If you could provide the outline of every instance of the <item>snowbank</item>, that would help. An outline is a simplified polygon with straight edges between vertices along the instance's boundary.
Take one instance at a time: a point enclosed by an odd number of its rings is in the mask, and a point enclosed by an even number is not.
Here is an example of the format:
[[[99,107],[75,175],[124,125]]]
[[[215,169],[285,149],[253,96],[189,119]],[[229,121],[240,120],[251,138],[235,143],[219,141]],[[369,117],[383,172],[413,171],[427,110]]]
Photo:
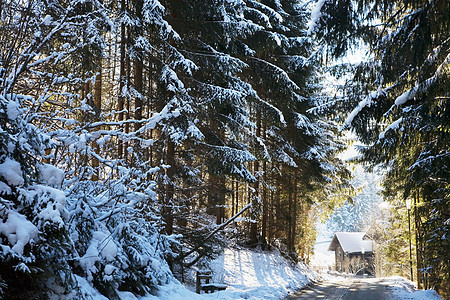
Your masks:
[[[208,294],[197,294],[193,291],[195,287],[186,287],[173,278],[169,283],[160,287],[158,291],[157,295],[150,295],[143,297],[137,297],[129,292],[119,292],[118,294],[121,300],[195,300],[222,299],[222,300],[243,299],[279,299],[313,281],[319,279],[316,274],[304,263],[299,263],[293,266],[290,262],[283,258],[278,251],[267,252],[263,251],[251,251],[247,249],[225,249],[224,253],[217,259],[211,263],[211,267],[213,275],[213,282],[227,285],[227,290]],[[105,300],[106,298],[99,293],[83,278],[76,276],[78,282],[79,288],[96,300]]]
[[[387,287],[392,295],[398,300],[406,299],[411,300],[441,300],[441,298],[436,291],[432,290],[416,290],[413,282],[402,277],[389,277],[383,279],[383,283],[387,285]]]
[[[247,249],[225,249],[223,255],[211,263],[214,282],[224,284],[228,286],[225,291],[216,292],[212,294],[203,294],[199,295],[181,285],[180,283],[172,282],[168,285],[161,287],[158,295],[144,298],[145,300],[162,299],[160,300],[213,299],[279,299],[291,292],[304,286],[313,280],[317,280],[316,274],[304,263],[299,263],[294,266],[288,261],[284,259],[278,251],[269,252],[259,251],[251,251]],[[124,297],[123,299],[133,299]]]

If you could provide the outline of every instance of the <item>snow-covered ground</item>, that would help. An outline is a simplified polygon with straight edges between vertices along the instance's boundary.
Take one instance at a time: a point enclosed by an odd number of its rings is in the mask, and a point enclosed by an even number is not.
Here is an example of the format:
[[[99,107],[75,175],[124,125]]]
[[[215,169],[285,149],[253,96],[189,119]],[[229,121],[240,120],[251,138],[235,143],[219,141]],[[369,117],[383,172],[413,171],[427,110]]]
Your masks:
[[[285,296],[290,292],[303,287],[313,280],[319,279],[311,269],[304,263],[299,263],[294,266],[288,261],[282,257],[278,251],[267,252],[263,251],[251,251],[247,249],[225,249],[224,254],[212,262],[211,266],[213,274],[213,282],[227,285],[227,290],[208,294],[203,294],[199,295],[192,291],[193,287],[187,288],[175,281],[161,288],[157,296],[144,297],[145,300],[180,300],[221,299],[225,300],[238,299],[280,299]],[[124,294],[122,299],[130,300],[136,298],[127,297]]]
[[[439,300],[442,298],[433,290],[419,290],[415,289],[414,283],[402,277],[390,277],[388,278],[383,278],[383,281],[387,287],[390,291],[392,295],[394,295],[396,300]]]
[[[120,293],[121,300],[197,300],[220,299],[224,300],[245,299],[280,299],[311,282],[320,279],[350,284],[353,278],[336,276],[325,274],[320,278],[305,264],[300,263],[293,266],[276,251],[271,252],[253,251],[246,249],[226,249],[223,255],[211,263],[214,282],[224,284],[228,286],[226,290],[209,294],[197,294],[193,291],[194,287],[187,287],[174,279],[168,284],[161,287],[156,295],[138,298],[127,292]],[[375,279],[385,285],[394,300],[441,300],[437,292],[430,290],[424,291],[416,290],[412,282],[402,277],[385,278]],[[95,291],[90,291],[90,295],[95,295],[95,300],[108,300]],[[86,288],[92,289],[86,282]]]

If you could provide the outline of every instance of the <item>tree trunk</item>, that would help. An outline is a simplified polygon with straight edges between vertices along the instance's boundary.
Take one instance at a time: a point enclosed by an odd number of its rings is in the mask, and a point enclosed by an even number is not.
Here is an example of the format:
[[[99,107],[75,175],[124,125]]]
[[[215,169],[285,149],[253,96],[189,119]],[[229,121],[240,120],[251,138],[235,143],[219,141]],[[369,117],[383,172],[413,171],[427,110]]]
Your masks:
[[[258,223],[259,215],[258,211],[259,205],[258,201],[260,185],[260,180],[258,177],[253,186],[254,190],[254,194],[252,198],[253,205],[252,210],[253,214],[252,217],[253,221],[250,227],[250,243],[253,245],[258,243]],[[259,109],[256,112],[256,136],[259,137],[261,136],[261,113]],[[258,174],[260,168],[258,158],[254,162],[254,175]]]
[[[276,182],[277,180],[276,189],[276,193],[275,200],[276,204],[275,209],[276,209],[275,214],[275,225],[276,231],[277,233],[281,231],[281,230],[284,226],[284,219],[282,216],[281,196],[281,192],[282,184],[281,180],[277,174],[277,177]],[[278,236],[279,238],[279,233]]]
[[[236,204],[235,204],[236,206],[234,214],[236,214],[238,212],[239,208],[239,181],[236,181]]]
[[[99,70],[95,77],[94,90],[94,100],[93,104],[94,104],[95,117],[94,121],[99,121],[102,107],[102,61],[100,58],[98,61],[99,66]],[[98,181],[100,177],[99,161],[96,157],[92,157],[92,166],[94,170],[91,180]],[[99,154],[100,151],[99,146],[96,141],[93,141],[93,147],[95,154]]]
[[[208,183],[209,181],[208,196],[208,213],[216,216],[216,224],[222,224],[222,209],[224,204],[222,201],[222,188],[223,182],[222,178],[214,174],[210,170],[209,174],[209,178]]]
[[[135,119],[138,120],[142,120],[143,110],[142,96],[143,92],[143,65],[142,60],[138,59],[134,61],[134,86],[139,95],[138,94],[135,98]],[[136,124],[135,122],[135,131],[138,131],[141,126],[141,123],[137,122]]]
[[[135,55],[137,56],[134,60],[134,87],[138,95],[135,96],[135,105],[134,110],[135,116],[135,120],[142,120],[143,110],[143,102],[142,104],[143,94],[143,51],[140,48]],[[142,18],[143,0],[136,0],[132,2],[135,4],[136,14],[137,19],[142,23]],[[134,31],[135,37],[139,37],[142,33],[141,25],[137,25]],[[137,131],[141,128],[141,123],[137,122],[136,121],[134,130]],[[136,147],[140,147],[137,144]]]
[[[124,87],[126,74],[125,71],[126,61],[125,63],[126,31],[125,25],[123,22],[121,25],[120,54],[120,60],[119,83],[118,107],[119,114],[118,119],[119,123],[124,120],[124,97],[122,93]],[[122,141],[118,138],[118,159],[122,159],[124,155],[124,146]],[[121,10],[123,14],[125,11],[125,0],[121,0]]]
[[[129,91],[130,89],[130,80],[129,80],[131,76],[131,65],[130,58],[127,54],[125,59],[126,63],[126,83],[126,90]],[[128,94],[124,99],[125,101],[124,105],[126,109],[125,119],[130,121],[130,98]],[[127,140],[124,144],[124,157],[127,162],[128,159],[128,151],[129,143]],[[127,135],[130,131],[130,127],[129,123],[125,123],[125,132]],[[127,31],[128,36],[130,33],[130,29],[128,26]]]
[[[234,215],[235,209],[235,180],[231,179],[231,192],[232,190],[231,195],[231,215]]]
[[[222,175],[217,175],[215,170],[209,169],[208,172],[209,179],[208,202],[208,213],[216,216],[216,224],[221,224],[225,216],[225,204],[226,178]],[[224,129],[221,128],[221,125],[216,119],[212,118],[209,124],[211,130],[222,142],[225,138],[225,134]]]
[[[219,179],[219,208],[218,223],[216,224],[220,224],[223,223],[226,219],[225,207],[226,203],[226,196],[225,198],[226,192],[226,178],[223,176],[222,175]]]
[[[98,71],[95,78],[94,87],[94,96],[93,103],[95,115],[95,121],[100,121],[100,116],[102,108],[102,59],[100,56],[97,61],[98,67]],[[91,178],[94,181],[98,181],[100,177],[99,161],[96,157],[92,157],[92,165],[94,170],[93,174]],[[96,141],[93,141],[93,146],[94,152],[98,155],[100,152],[99,146]],[[103,0],[101,0],[98,2],[103,3]]]
[[[292,236],[291,235],[292,247],[291,251],[295,251],[296,241],[296,237],[297,229],[296,231],[297,225],[297,182],[295,177],[293,178],[292,193],[292,208],[291,212],[292,226],[291,232]]]
[[[267,188],[267,162],[264,160],[262,163],[262,169],[263,173],[262,177],[264,184],[262,187],[262,203],[263,209],[261,225],[262,225],[262,232],[261,230],[263,244],[267,243],[266,235],[267,237],[267,231],[268,213],[268,209]],[[263,138],[265,141],[266,137],[266,133],[265,124],[262,129],[263,131]]]
[[[269,196],[270,202],[268,206],[269,207],[268,216],[268,243],[271,244],[273,240],[274,226],[274,212],[273,214],[274,206],[274,198],[275,192],[272,190],[270,190],[270,198]],[[271,184],[274,185],[274,176],[272,171],[271,178]]]
[[[163,205],[163,217],[165,222],[165,226],[166,232],[169,235],[173,233],[173,212],[172,207],[174,196],[174,187],[173,183],[175,171],[175,146],[173,142],[169,141],[167,145],[166,153],[167,163],[170,167],[167,170],[168,183],[166,184],[165,191],[165,195]]]
[[[421,270],[423,266],[422,261],[422,246],[421,231],[420,216],[417,208],[418,208],[419,203],[420,199],[420,195],[419,190],[415,193],[414,202],[414,220],[415,226],[416,248],[417,270],[417,285],[420,290],[423,286],[423,273],[419,271]]]
[[[291,251],[293,246],[292,235],[292,212],[291,214],[293,207],[292,194],[292,190],[291,179],[290,177],[288,183],[289,186],[287,190],[288,190],[288,217],[288,229],[287,242],[288,250]]]

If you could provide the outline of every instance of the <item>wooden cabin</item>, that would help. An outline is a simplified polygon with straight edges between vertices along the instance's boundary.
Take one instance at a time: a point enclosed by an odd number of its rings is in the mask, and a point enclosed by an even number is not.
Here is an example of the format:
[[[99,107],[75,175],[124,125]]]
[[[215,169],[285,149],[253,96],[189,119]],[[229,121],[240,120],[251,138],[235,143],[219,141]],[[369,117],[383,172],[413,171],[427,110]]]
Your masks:
[[[375,275],[373,247],[373,241],[367,238],[366,234],[363,232],[336,232],[327,250],[335,252],[335,270],[339,272],[362,275],[362,274]]]

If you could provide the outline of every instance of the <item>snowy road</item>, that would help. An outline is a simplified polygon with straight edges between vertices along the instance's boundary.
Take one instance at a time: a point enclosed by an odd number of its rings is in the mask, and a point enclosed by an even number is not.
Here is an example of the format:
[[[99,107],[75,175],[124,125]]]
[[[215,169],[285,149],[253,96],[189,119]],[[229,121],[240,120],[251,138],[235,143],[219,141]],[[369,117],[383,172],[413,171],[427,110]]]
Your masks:
[[[390,285],[390,281],[380,278],[351,278],[344,280],[332,280],[323,282],[312,286],[287,297],[286,300],[320,299],[337,300],[335,299],[346,300],[380,300],[403,299]]]

